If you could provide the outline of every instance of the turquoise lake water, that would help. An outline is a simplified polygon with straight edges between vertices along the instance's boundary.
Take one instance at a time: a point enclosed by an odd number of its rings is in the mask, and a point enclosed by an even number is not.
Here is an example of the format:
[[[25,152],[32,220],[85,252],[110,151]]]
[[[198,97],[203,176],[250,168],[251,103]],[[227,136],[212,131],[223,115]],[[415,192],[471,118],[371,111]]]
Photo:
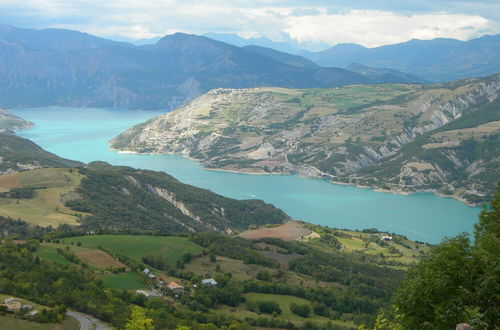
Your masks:
[[[239,199],[259,198],[282,209],[293,218],[336,228],[358,229],[371,228],[404,234],[413,239],[434,243],[439,242],[444,236],[452,236],[462,231],[471,232],[480,209],[469,207],[451,198],[438,197],[428,193],[419,193],[407,196],[378,192],[368,189],[332,184],[324,180],[310,179],[287,175],[250,175],[219,172],[206,170],[197,162],[175,155],[144,155],[126,154],[110,151],[108,145],[109,140],[133,125],[160,114],[156,112],[145,112],[118,110],[63,108],[38,108],[36,109],[16,109],[13,113],[35,123],[35,127],[17,133],[21,136],[32,140],[44,148],[62,157],[87,162],[98,160],[106,161],[114,165],[124,165],[139,168],[164,171],[172,175],[182,182],[209,189],[223,195]]]

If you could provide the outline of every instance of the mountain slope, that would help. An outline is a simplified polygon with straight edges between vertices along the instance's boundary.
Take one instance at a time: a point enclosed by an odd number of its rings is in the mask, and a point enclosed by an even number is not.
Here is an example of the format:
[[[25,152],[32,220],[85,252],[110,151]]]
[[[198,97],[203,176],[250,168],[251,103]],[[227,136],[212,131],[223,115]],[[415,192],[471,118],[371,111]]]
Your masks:
[[[294,55],[284,52],[279,51],[269,48],[259,46],[251,45],[242,47],[243,49],[248,50],[267,56],[276,60],[293,66],[311,68],[318,68],[319,65],[305,58],[298,55]]]
[[[428,83],[430,82],[415,75],[406,73],[391,69],[377,68],[372,68],[356,63],[354,63],[345,68],[348,70],[359,74],[367,78],[367,80],[373,83]],[[291,54],[264,47],[251,45],[243,47],[244,49],[252,51],[274,59],[277,61],[293,66],[305,68],[320,68],[317,64],[301,56]]]
[[[354,63],[346,67],[347,70],[358,73],[368,78],[373,81],[376,81],[382,83],[405,83],[412,84],[416,83],[423,84],[430,82],[413,74],[401,72],[396,70],[384,68],[372,68],[360,64]]]
[[[31,141],[9,133],[0,133],[0,173],[2,174],[15,172],[30,169],[46,167],[78,167],[82,165],[82,163],[62,158],[43,149]]]
[[[65,203],[77,211],[89,212],[93,216],[82,219],[82,226],[90,230],[141,231],[157,231],[164,234],[207,231],[223,233],[230,233],[234,230],[247,229],[249,225],[258,225],[270,223],[276,224],[290,219],[283,211],[259,200],[236,200],[224,197],[207,190],[184,184],[165,173],[145,170],[139,170],[127,167],[118,167],[95,161],[80,171],[85,177],[76,191],[82,197]]]
[[[500,110],[497,104],[500,91],[500,74],[488,78],[467,80],[431,86],[397,85],[353,86],[335,89],[294,90],[273,88],[234,90],[222,89],[214,90],[173,112],[156,118],[132,128],[111,141],[112,148],[149,153],[166,152],[184,153],[201,160],[207,167],[248,172],[294,173],[351,183],[361,183],[398,191],[436,190],[446,194],[455,193],[471,201],[487,200],[492,192],[486,173],[498,176],[498,158],[494,142],[500,130],[498,118]],[[448,150],[449,146],[461,147],[459,154],[467,154],[462,163],[454,161],[447,164],[439,163],[442,157],[454,156],[420,156],[420,151],[428,155]],[[398,179],[406,167],[416,167],[421,178],[408,182]],[[400,171],[394,170],[385,176],[377,172],[398,158]],[[451,125],[459,119],[464,122],[463,131],[456,131]],[[412,149],[412,143],[425,134],[429,134],[428,139]],[[471,139],[484,146],[469,146]],[[438,164],[424,161],[430,157]],[[438,176],[432,175],[434,171],[440,172]],[[425,144],[428,151],[421,151]],[[440,134],[440,128],[448,133]]]
[[[428,80],[435,81],[447,81],[464,78],[490,75],[500,72],[500,35],[486,36],[465,42],[453,39],[411,40],[407,42],[373,48],[367,48],[353,44],[341,44],[321,52],[314,53],[302,51],[301,55],[323,66],[346,67],[352,63],[359,63],[370,67],[383,68],[388,68],[415,74]]]

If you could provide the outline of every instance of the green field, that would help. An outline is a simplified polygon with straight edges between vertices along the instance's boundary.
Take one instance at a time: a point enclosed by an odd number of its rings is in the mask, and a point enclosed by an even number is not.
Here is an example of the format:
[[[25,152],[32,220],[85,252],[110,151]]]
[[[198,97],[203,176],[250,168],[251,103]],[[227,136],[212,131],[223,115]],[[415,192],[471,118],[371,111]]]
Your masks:
[[[72,263],[58,253],[57,252],[57,248],[52,246],[42,245],[40,245],[37,250],[34,254],[42,259],[43,259],[55,262],[62,264],[70,264]]]
[[[142,262],[142,257],[151,254],[160,254],[166,256],[171,264],[175,265],[176,261],[180,259],[183,253],[188,252],[192,254],[197,254],[202,252],[203,248],[193,243],[186,238],[180,237],[163,236],[119,235],[91,235],[87,236],[80,236],[63,239],[65,243],[72,243],[82,242],[82,247],[96,249],[100,247],[115,254],[127,256],[138,262]]]
[[[101,277],[106,287],[114,289],[126,289],[124,290],[146,288],[145,284],[140,281],[138,275],[132,272],[120,273],[122,274],[103,276]]]

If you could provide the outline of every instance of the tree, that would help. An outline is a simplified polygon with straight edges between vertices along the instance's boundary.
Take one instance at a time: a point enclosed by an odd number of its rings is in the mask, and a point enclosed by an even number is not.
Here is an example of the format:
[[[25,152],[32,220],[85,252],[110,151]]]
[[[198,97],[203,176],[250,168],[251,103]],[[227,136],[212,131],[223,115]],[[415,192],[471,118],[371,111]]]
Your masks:
[[[144,309],[136,306],[135,305],[132,309],[131,315],[129,320],[125,325],[125,329],[128,330],[154,330],[153,321],[153,319],[149,318],[146,317]]]
[[[295,314],[300,316],[304,318],[308,317],[311,311],[309,304],[299,304],[291,303],[290,306],[289,305],[291,311]]]
[[[497,190],[490,206],[484,206],[474,230],[475,240],[473,244],[465,233],[449,239],[431,249],[429,255],[419,264],[412,268],[396,293],[392,313],[392,319],[399,326],[405,329],[449,329],[462,322],[466,322],[479,329],[494,329],[500,311],[498,301],[498,295],[500,287],[500,181],[497,186]],[[382,323],[384,315],[379,315]]]

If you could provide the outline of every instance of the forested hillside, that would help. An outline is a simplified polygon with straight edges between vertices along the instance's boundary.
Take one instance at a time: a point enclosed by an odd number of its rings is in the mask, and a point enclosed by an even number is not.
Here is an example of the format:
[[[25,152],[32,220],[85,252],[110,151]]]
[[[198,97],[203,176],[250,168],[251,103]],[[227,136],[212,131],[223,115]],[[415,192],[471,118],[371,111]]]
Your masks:
[[[245,200],[239,201],[218,195],[210,191],[181,183],[172,177],[164,173],[145,170],[137,170],[132,168],[111,166],[105,163],[90,163],[86,168],[79,170],[85,177],[76,189],[79,199],[67,200],[65,204],[77,211],[92,213],[90,217],[82,217],[81,223],[84,227],[92,230],[147,231],[168,234],[205,231],[224,233],[230,233],[234,230],[246,229],[249,225],[272,224],[277,224],[289,219],[284,212],[259,200]]]

